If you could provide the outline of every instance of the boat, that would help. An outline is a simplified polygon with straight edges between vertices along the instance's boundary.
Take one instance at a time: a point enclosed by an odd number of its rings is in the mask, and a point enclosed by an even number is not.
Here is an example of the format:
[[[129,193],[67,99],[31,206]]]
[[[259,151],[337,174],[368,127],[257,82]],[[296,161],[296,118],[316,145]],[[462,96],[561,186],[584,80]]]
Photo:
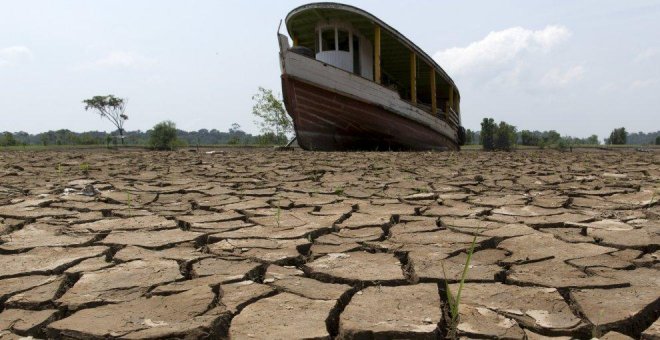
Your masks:
[[[284,20],[289,37],[281,33],[278,27],[278,37],[283,99],[286,109],[292,119],[298,145],[305,150],[330,151],[369,150],[391,151],[420,150],[459,150],[465,139],[465,132],[460,120],[460,92],[452,79],[429,55],[403,35],[372,14],[350,5],[324,2],[306,4],[292,10]]]

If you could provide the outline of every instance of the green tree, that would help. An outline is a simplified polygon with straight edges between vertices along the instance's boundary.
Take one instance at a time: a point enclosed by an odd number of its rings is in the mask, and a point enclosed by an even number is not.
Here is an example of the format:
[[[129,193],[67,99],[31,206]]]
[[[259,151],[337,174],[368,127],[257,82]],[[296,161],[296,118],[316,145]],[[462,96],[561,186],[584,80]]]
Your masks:
[[[480,142],[484,150],[490,151],[495,149],[495,134],[497,128],[493,119],[491,118],[484,118],[481,124]]]
[[[508,151],[512,149],[515,144],[516,140],[516,127],[508,124],[502,120],[497,128],[496,132],[495,143],[495,149],[499,150]]]
[[[240,143],[241,137],[246,134],[241,130],[241,126],[237,123],[233,123],[230,128],[229,131],[230,138],[229,139],[228,144],[232,145],[236,145]]]
[[[252,113],[260,119],[254,122],[260,126],[262,134],[273,133],[278,137],[278,140],[284,139],[293,132],[293,123],[290,117],[287,114],[283,102],[275,96],[271,90],[259,87],[259,92],[252,97],[254,104]]]
[[[538,145],[540,140],[539,139],[538,135],[528,130],[524,130],[520,132],[521,136],[521,144],[523,145],[530,146],[534,146]]]
[[[118,129],[122,144],[124,143],[124,131],[123,126],[128,117],[125,113],[126,107],[126,99],[116,97],[113,95],[108,95],[106,96],[95,96],[89,99],[83,100],[86,111],[91,109],[97,113],[103,118],[104,117],[108,119]]]
[[[608,144],[617,145],[622,145],[627,143],[627,136],[628,134],[623,126],[620,128],[614,129],[611,133],[609,138],[608,140]]]
[[[598,136],[596,135],[591,135],[591,136],[587,138],[586,142],[590,145],[598,145],[599,143]]]
[[[660,145],[660,136],[657,136],[655,140],[655,145]]]
[[[176,144],[177,140],[177,136],[176,125],[171,121],[164,121],[155,125],[150,133],[149,142],[150,147],[157,150],[173,150]]]
[[[560,139],[556,144],[556,149],[560,151],[565,151],[569,149],[573,150],[572,149],[571,142],[569,139],[570,138],[560,138]]]
[[[558,132],[554,130],[551,130],[544,133],[543,140],[544,144],[549,145],[551,145],[559,143],[561,136]]]
[[[8,132],[4,132],[2,136],[2,138],[0,138],[0,145],[3,146],[14,146],[18,145],[18,143],[16,139],[14,137],[12,133]]]
[[[473,136],[474,132],[469,129],[467,129],[466,132],[466,145],[469,145],[473,143]]]

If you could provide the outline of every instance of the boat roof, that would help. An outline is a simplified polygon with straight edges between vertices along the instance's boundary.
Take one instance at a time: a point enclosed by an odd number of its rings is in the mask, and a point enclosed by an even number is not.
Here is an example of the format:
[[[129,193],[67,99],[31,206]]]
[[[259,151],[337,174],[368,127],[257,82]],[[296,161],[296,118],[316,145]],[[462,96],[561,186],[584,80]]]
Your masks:
[[[353,6],[334,2],[321,2],[302,5],[290,11],[285,20],[290,37],[297,37],[301,46],[314,46],[314,34],[317,23],[321,20],[329,22],[336,20],[347,21],[364,36],[373,41],[374,35],[374,25],[381,26],[381,46],[383,67],[387,67],[394,73],[401,73],[408,72],[410,51],[414,51],[417,56],[418,60],[434,68],[438,75],[442,78],[458,92],[455,83],[443,69],[425,52],[402,34],[375,16],[368,12]]]

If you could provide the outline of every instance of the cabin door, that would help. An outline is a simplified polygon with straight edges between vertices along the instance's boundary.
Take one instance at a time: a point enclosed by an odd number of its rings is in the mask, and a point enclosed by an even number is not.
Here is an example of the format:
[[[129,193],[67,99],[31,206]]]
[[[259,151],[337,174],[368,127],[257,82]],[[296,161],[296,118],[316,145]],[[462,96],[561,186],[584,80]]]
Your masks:
[[[360,40],[358,36],[354,35],[353,36],[352,42],[353,44],[352,48],[353,60],[353,72],[358,75],[361,75],[361,66],[360,61],[361,57],[360,50]]]

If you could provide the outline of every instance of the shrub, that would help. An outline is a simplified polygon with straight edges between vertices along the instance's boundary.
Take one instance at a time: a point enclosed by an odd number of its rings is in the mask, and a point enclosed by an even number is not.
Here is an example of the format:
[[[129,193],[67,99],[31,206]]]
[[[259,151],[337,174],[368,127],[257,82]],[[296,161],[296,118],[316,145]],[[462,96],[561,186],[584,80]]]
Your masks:
[[[561,138],[556,145],[556,149],[560,151],[566,151],[570,148],[570,144],[568,140],[565,138]]]
[[[149,137],[149,144],[153,149],[160,150],[173,150],[176,145],[177,147],[177,135],[176,126],[174,122],[168,121],[163,121],[163,122],[156,124],[152,130]]]
[[[263,134],[258,136],[257,137],[257,143],[260,145],[273,145],[284,144],[288,141],[287,140],[286,136],[282,134],[278,135],[272,132],[267,132]]]
[[[503,121],[499,125],[496,131],[495,149],[499,150],[508,151],[512,149],[515,144],[517,135],[516,134],[516,127],[510,125]]]
[[[496,126],[492,118],[484,118],[481,124],[481,128],[480,141],[483,149],[489,151],[494,150],[495,146],[495,136]]]
[[[510,125],[502,121],[497,126],[492,118],[484,118],[481,124],[480,142],[483,147],[483,149],[488,151],[497,150],[510,151],[516,143],[517,135],[515,126]]]

